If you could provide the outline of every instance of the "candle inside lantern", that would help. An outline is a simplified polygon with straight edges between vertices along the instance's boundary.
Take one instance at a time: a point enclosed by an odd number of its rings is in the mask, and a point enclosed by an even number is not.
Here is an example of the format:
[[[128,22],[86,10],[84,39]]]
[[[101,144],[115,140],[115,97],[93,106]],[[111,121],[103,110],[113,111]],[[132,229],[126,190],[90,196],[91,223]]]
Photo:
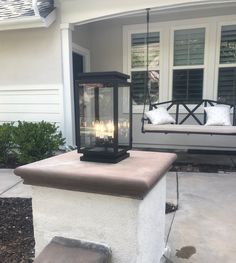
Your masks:
[[[127,120],[123,120],[118,123],[119,134],[123,136],[123,137],[127,137],[128,135],[129,125],[129,121]]]
[[[114,131],[114,125],[112,121],[109,121],[107,124],[107,136],[113,138],[114,136],[113,137]]]
[[[113,138],[114,136],[114,125],[112,121],[107,121],[109,122],[105,123],[102,121],[97,121],[92,123],[95,132],[95,136],[96,138],[108,140],[109,138]]]
[[[104,139],[105,135],[105,126],[102,120],[99,125],[100,131],[100,138],[103,139]]]

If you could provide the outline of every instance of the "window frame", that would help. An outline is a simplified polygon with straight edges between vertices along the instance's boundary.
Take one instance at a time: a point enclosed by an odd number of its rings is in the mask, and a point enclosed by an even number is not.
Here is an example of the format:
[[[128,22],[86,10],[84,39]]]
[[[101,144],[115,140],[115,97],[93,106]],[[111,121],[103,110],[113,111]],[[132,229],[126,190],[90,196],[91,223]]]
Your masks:
[[[144,24],[140,24],[136,25],[133,25],[123,26],[123,72],[131,76],[131,72],[140,71],[145,70],[145,68],[137,68],[133,70],[132,71],[131,62],[131,51],[132,45],[131,38],[132,34],[145,33],[146,33],[146,25]],[[162,60],[163,56],[162,52],[164,43],[163,39],[163,28],[159,28],[161,27],[156,23],[150,23],[150,33],[153,32],[159,32],[159,38],[160,40],[159,45],[160,49],[159,62],[159,66],[152,70],[157,70],[160,72],[159,91],[159,99],[160,101],[163,96],[162,91],[163,81],[162,72],[164,72],[163,63],[162,64],[163,58]],[[143,105],[133,105],[133,113],[141,113],[143,110],[143,106],[145,105],[141,104]],[[123,96],[123,111],[124,113],[128,112],[127,107],[127,95],[126,92]]]
[[[223,26],[225,26],[236,25],[236,18],[233,19],[235,20],[230,20],[230,18],[227,22],[227,20],[223,21],[217,23],[217,39],[216,44],[217,42],[216,51],[215,68],[215,72],[214,81],[215,79],[214,88],[214,100],[217,100],[218,98],[218,91],[219,73],[219,69],[222,68],[236,68],[236,63],[227,63],[221,64],[220,62],[220,58],[221,40],[221,31]]]
[[[169,60],[170,58],[169,81],[170,84],[169,89],[169,96],[170,100],[173,100],[173,74],[174,70],[179,70],[198,69],[203,69],[203,83],[202,94],[202,98],[203,100],[206,96],[206,88],[207,82],[206,84],[207,76],[206,78],[207,70],[207,65],[206,67],[207,62],[208,46],[209,45],[208,40],[208,36],[209,30],[208,26],[205,22],[204,24],[200,24],[188,25],[190,26],[183,25],[175,26],[171,27],[170,44],[170,55]],[[174,37],[175,31],[180,30],[197,29],[199,28],[204,28],[205,30],[205,36],[204,57],[204,63],[201,65],[193,65],[175,66],[174,63]],[[193,104],[194,106],[197,104]]]
[[[204,64],[203,98],[208,99],[217,100],[218,86],[219,52],[220,49],[221,25],[234,25],[236,22],[236,15],[224,15],[222,16],[214,16],[208,17],[178,20],[155,22],[151,23],[150,26],[151,31],[155,31],[160,32],[160,68],[161,74],[160,74],[159,97],[160,102],[172,100],[173,62],[174,42],[174,30],[183,29],[198,28],[205,27],[205,41]],[[130,74],[128,64],[131,63],[129,52],[130,52],[128,38],[128,34],[133,33],[146,32],[146,24],[138,24],[134,25],[123,25],[123,73]],[[143,109],[143,105],[133,105],[133,113],[142,113]],[[125,106],[126,97],[124,93],[123,100],[123,111],[126,113]],[[181,108],[180,113],[186,113],[186,110]],[[229,64],[230,67],[233,64]],[[187,66],[190,68],[193,66]]]
[[[147,57],[146,43],[145,45],[144,43],[144,65],[143,67],[139,67],[133,68],[132,65],[132,35],[137,34],[135,33],[131,33],[130,36],[130,41],[129,39],[130,47],[130,51],[129,53],[130,57],[129,59],[130,63],[129,67],[130,71],[130,74],[129,74],[132,80],[132,73],[137,72],[146,72],[147,66],[145,65],[145,61]],[[155,30],[156,31],[150,31],[150,33],[158,33],[159,35],[159,43],[158,41],[159,47],[159,65],[153,67],[149,65],[149,71],[158,71],[160,74],[160,62],[161,64],[160,58],[161,48],[160,37],[160,32]],[[160,90],[160,78],[159,81],[159,88],[158,93]],[[146,32],[139,32],[142,34],[146,34]],[[138,107],[143,104],[139,104],[137,105]],[[135,105],[134,103],[133,105]],[[158,98],[159,100],[159,97]]]

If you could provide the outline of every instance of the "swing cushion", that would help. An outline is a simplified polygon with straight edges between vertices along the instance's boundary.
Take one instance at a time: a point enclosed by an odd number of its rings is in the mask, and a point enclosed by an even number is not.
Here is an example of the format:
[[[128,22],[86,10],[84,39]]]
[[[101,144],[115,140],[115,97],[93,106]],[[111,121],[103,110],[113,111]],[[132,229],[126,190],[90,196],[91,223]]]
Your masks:
[[[175,123],[175,120],[173,118],[164,107],[158,107],[157,109],[151,110],[147,112],[145,112],[145,116],[150,120],[152,124],[156,125],[167,124]]]
[[[144,131],[147,132],[171,133],[175,133],[204,134],[215,134],[236,135],[236,126],[215,126],[195,125],[188,125],[180,124],[182,125],[176,124],[157,125],[149,124],[145,124],[144,127]]]

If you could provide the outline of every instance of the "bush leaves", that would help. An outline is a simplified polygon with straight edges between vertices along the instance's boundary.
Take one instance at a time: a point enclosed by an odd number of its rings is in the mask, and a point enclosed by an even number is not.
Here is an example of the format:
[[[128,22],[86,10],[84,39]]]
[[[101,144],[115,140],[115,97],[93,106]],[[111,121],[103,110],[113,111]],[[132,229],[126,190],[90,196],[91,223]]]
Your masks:
[[[6,166],[14,159],[18,164],[25,164],[44,159],[53,156],[57,150],[58,151],[60,146],[64,145],[65,140],[62,136],[61,132],[58,131],[58,127],[54,124],[50,123],[44,121],[36,123],[30,122],[23,122],[19,121],[18,125],[14,126],[13,123],[0,125],[0,163]]]

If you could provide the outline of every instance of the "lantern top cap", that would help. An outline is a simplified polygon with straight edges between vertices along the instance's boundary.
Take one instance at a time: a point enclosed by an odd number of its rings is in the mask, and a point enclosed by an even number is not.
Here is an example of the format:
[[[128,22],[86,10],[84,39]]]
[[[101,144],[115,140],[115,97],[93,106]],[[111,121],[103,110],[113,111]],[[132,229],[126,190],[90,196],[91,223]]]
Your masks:
[[[81,73],[77,75],[78,77],[78,83],[82,83],[80,84],[87,83],[106,83],[110,82],[110,83],[114,82],[123,83],[127,83],[127,80],[131,77],[128,75],[124,74],[120,72],[114,71],[110,71],[108,72],[97,72]]]

